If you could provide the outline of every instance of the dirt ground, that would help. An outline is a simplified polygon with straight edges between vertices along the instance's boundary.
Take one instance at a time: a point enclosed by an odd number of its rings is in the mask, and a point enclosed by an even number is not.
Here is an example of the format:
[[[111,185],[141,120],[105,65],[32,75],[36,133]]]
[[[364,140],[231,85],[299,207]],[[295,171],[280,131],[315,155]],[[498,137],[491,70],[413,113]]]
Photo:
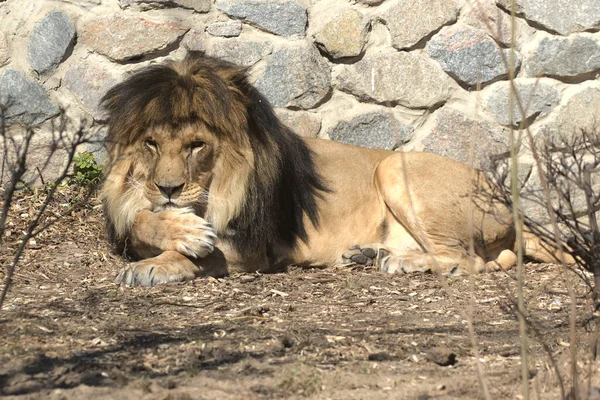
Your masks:
[[[82,209],[68,214],[31,242],[17,270],[14,283],[0,314],[0,397],[11,399],[264,399],[287,398],[342,399],[483,399],[476,367],[477,361],[467,327],[468,309],[472,306],[479,360],[492,399],[520,398],[520,328],[513,312],[515,276],[501,273],[449,278],[446,284],[435,275],[381,275],[371,268],[344,266],[323,270],[290,269],[287,273],[268,275],[248,274],[147,288],[118,287],[112,281],[124,261],[111,253],[105,240],[101,207],[96,199]],[[566,388],[569,384],[569,298],[560,266],[532,264],[528,265],[525,291],[529,324],[530,384],[533,399],[561,399],[559,372]],[[589,291],[580,279],[575,279],[577,296],[578,368],[582,382],[600,386],[600,363],[589,362],[591,329]],[[44,197],[43,193],[22,193],[14,204],[0,259],[2,282],[22,231],[38,209]],[[72,193],[62,193],[48,210],[49,216],[60,216],[68,209]]]

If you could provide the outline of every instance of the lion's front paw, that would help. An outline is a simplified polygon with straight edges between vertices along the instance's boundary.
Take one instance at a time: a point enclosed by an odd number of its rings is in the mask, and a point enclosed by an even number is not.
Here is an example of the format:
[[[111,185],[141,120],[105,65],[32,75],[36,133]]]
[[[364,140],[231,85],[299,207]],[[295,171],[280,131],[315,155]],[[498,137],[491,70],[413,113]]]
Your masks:
[[[156,234],[162,236],[160,248],[165,251],[169,250],[176,251],[180,253],[194,258],[203,257],[213,252],[217,237],[211,224],[204,219],[198,216],[190,209],[177,209],[173,210],[163,211],[159,213],[162,221],[166,223],[164,232],[156,232]]]
[[[176,256],[170,252],[166,252],[158,256],[133,263],[127,266],[119,273],[115,279],[116,284],[125,284],[131,286],[152,286],[169,282],[179,282],[194,279],[200,272],[199,268],[186,258],[178,253]]]

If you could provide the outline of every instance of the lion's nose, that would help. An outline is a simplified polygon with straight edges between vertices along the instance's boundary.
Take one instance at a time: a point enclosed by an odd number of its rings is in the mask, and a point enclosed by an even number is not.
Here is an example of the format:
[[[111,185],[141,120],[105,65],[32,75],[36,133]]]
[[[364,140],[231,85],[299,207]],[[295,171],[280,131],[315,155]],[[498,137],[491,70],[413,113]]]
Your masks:
[[[161,185],[155,184],[163,195],[169,198],[178,194],[183,190],[184,184],[172,186],[170,185]]]

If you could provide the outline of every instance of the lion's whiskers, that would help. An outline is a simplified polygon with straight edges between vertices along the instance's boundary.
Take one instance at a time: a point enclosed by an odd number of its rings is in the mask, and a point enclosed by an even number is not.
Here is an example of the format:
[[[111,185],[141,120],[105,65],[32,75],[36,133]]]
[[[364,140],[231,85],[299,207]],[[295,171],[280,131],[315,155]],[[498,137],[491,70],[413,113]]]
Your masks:
[[[131,176],[129,176],[127,180],[128,185],[130,186],[130,190],[142,190],[143,192],[145,185]]]
[[[203,205],[207,205],[210,201],[222,204],[226,202],[226,199],[223,198],[210,193],[209,191],[204,190],[201,195],[197,202],[198,204]]]

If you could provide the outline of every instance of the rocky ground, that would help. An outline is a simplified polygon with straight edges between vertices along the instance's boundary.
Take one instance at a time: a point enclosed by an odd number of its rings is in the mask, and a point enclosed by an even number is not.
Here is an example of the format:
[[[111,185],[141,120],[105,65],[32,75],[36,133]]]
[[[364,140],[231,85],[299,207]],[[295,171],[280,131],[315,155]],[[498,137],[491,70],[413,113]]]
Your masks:
[[[15,274],[15,281],[0,314],[0,397],[14,399],[255,399],[267,398],[362,399],[473,399],[483,398],[476,369],[477,359],[468,330],[468,312],[471,306],[482,375],[493,399],[520,398],[520,331],[513,310],[515,277],[499,273],[471,277],[452,277],[446,282],[433,275],[382,275],[371,269],[343,266],[325,270],[292,268],[288,273],[268,275],[241,275],[147,288],[118,287],[111,281],[124,262],[111,253],[104,237],[101,208],[96,200],[76,211],[68,211],[73,193],[61,193],[47,213],[61,218],[31,243]],[[530,386],[533,399],[561,399],[560,381],[569,386],[570,354],[568,312],[570,302],[564,282],[565,273],[556,265],[527,265],[525,294],[530,331]],[[590,362],[590,302],[585,284],[576,278],[578,370],[582,381],[600,387],[599,362]],[[20,194],[13,208],[0,261],[4,266],[0,274],[2,280],[21,233],[44,199],[43,192]]]

